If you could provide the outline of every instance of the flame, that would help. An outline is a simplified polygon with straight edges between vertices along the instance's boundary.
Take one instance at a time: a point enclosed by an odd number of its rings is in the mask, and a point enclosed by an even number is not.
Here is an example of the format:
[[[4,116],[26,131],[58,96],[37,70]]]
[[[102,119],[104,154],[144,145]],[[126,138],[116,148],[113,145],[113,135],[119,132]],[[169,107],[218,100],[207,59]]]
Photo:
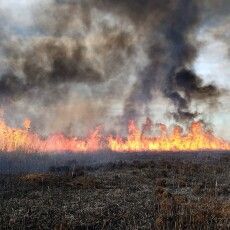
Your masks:
[[[187,134],[183,134],[183,129],[179,126],[174,126],[173,130],[170,134],[164,124],[158,124],[161,132],[160,136],[150,137],[143,135],[136,125],[134,121],[131,121],[129,124],[127,140],[123,140],[119,137],[110,137],[108,146],[111,150],[116,151],[123,151],[127,152],[140,151],[186,151],[209,150],[230,150],[230,143],[223,140],[214,136],[211,131],[206,131],[203,127],[202,121],[193,122],[189,128]]]
[[[120,136],[102,136],[101,127],[97,127],[94,131],[90,132],[88,136],[84,138],[74,137],[67,137],[62,134],[49,135],[46,139],[31,131],[31,121],[27,118],[23,123],[23,128],[11,128],[5,123],[3,119],[0,120],[0,151],[7,152],[22,151],[28,153],[40,152],[44,153],[59,152],[93,152],[106,149],[116,152],[161,151],[187,151],[210,150],[230,150],[230,143],[214,136],[212,132],[205,129],[202,122],[198,121],[191,124],[186,133],[183,133],[183,130],[180,126],[176,125],[170,133],[169,129],[163,124],[153,124],[151,120],[147,118],[146,122],[142,125],[142,129],[139,129],[134,121],[130,121],[128,125],[128,136],[124,138]],[[154,136],[145,134],[150,131],[154,128],[153,127],[160,131],[160,134]]]

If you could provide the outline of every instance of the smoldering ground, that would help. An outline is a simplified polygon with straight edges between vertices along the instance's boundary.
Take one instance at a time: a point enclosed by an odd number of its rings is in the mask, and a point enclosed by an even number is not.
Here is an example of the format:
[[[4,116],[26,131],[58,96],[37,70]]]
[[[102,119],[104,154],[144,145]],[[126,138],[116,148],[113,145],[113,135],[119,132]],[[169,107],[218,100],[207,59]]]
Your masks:
[[[146,116],[151,116],[151,108],[160,101],[166,100],[171,107],[160,113],[171,114],[171,118],[180,122],[189,121],[197,117],[202,117],[203,111],[194,110],[192,104],[200,104],[209,102],[211,107],[216,105],[223,90],[210,83],[204,84],[201,78],[194,71],[192,67],[200,46],[195,37],[196,32],[202,23],[206,23],[207,5],[212,9],[215,5],[215,1],[208,4],[199,1],[171,0],[103,1],[44,0],[39,2],[33,1],[27,6],[18,11],[19,21],[14,20],[16,11],[12,10],[7,14],[4,1],[0,4],[1,30],[1,51],[0,60],[1,72],[0,85],[1,105],[5,109],[6,119],[13,124],[18,123],[24,117],[31,117],[33,124],[33,128],[44,134],[56,131],[79,133],[87,131],[97,124],[103,123],[110,130],[116,130],[130,119],[138,120]],[[11,9],[16,6],[10,5]]]

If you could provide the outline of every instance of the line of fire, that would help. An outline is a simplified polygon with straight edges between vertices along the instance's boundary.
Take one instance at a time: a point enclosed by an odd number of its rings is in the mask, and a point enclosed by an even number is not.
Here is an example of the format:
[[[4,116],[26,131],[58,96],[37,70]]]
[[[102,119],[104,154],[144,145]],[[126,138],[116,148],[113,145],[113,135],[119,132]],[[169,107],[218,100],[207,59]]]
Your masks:
[[[62,152],[84,153],[91,152],[95,152],[103,150],[110,150],[116,152],[132,152],[177,151],[220,150],[230,150],[230,143],[222,139],[215,136],[210,130],[206,130],[201,121],[192,122],[188,129],[184,131],[180,126],[174,126],[171,131],[163,124],[153,124],[151,120],[148,117],[142,127],[143,128],[138,128],[136,123],[133,121],[128,122],[128,134],[126,138],[118,135],[114,136],[111,135],[103,136],[103,127],[98,127],[91,131],[87,137],[68,137],[62,134],[54,134],[44,138],[34,132],[30,131],[31,121],[26,118],[23,124],[24,128],[12,128],[6,125],[4,121],[0,122],[0,151],[12,152],[19,151],[27,153],[32,153],[39,152],[43,153]],[[146,132],[154,128],[159,130],[159,135],[154,136],[146,135]]]

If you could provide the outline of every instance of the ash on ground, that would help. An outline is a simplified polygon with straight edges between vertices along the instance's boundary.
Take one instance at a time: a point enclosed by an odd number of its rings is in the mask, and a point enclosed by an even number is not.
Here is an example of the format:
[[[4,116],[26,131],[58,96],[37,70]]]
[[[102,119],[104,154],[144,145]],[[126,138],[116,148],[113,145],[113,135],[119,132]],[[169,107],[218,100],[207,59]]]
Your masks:
[[[230,153],[202,154],[159,154],[126,160],[119,160],[89,165],[79,164],[75,161],[68,161],[68,164],[51,165],[46,172],[7,174],[0,174],[0,229],[140,229],[230,229]]]

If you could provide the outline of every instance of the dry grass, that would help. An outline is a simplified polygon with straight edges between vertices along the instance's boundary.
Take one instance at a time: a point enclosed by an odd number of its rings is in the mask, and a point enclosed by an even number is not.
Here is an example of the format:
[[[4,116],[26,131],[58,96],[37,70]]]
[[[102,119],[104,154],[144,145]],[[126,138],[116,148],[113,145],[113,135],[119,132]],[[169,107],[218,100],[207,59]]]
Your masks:
[[[95,168],[83,168],[79,174],[57,172],[53,173],[19,175],[15,176],[5,175],[0,175],[0,229],[140,229],[230,229],[230,183],[229,154],[220,159],[202,158],[198,161],[190,157],[182,159],[172,157],[161,159],[126,162],[109,163]]]

